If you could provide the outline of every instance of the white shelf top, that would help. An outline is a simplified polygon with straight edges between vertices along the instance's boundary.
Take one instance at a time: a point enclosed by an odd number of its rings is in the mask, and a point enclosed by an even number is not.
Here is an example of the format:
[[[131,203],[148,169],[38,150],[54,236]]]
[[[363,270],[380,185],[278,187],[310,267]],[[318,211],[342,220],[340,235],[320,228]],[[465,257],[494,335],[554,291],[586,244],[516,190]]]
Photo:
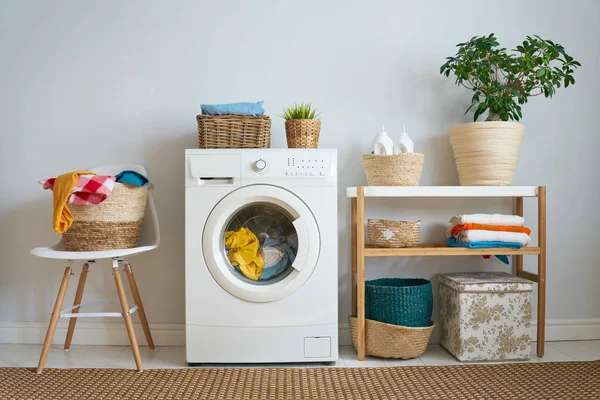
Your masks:
[[[364,186],[364,197],[537,197],[538,186]],[[346,197],[357,197],[357,187],[346,187]]]

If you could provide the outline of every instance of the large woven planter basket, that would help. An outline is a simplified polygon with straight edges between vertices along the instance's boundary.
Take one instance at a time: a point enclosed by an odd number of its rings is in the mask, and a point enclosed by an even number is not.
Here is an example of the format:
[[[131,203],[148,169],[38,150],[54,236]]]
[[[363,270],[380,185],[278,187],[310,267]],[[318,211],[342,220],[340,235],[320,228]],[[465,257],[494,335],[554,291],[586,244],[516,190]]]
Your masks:
[[[426,327],[407,327],[388,324],[368,319],[365,319],[365,334],[366,354],[377,357],[406,359],[419,357],[425,352],[431,336],[434,327],[434,323]],[[348,317],[353,345],[358,350],[358,319],[353,316]]]
[[[288,148],[317,148],[320,132],[321,124],[321,120],[303,119],[299,119],[295,120],[289,120],[285,121],[285,125]]]
[[[518,163],[522,140],[524,133],[524,125],[514,122],[494,121],[476,122],[455,126],[449,129],[449,136],[454,155],[460,182],[464,186],[510,186]]]
[[[269,148],[271,135],[270,131],[271,127],[271,121],[269,116],[249,116],[227,115],[214,116],[204,115],[197,115],[198,131],[198,144],[199,148]]]
[[[73,224],[63,235],[64,246],[67,251],[96,251],[132,248],[138,245],[141,225],[143,221],[147,199],[149,186],[141,187],[116,182],[114,187],[111,196],[98,205],[77,206],[73,205],[68,206],[73,216]]]
[[[366,318],[385,323],[410,327],[425,327],[430,325],[433,308],[432,284],[429,280],[418,278],[382,278],[365,282],[365,312]]]
[[[368,235],[369,243],[377,247],[394,248],[415,247],[418,243],[420,235],[420,221],[401,221],[374,219],[368,219]]]
[[[396,155],[362,155],[362,161],[369,186],[418,186],[421,175],[424,158],[424,154],[418,153],[405,153]]]

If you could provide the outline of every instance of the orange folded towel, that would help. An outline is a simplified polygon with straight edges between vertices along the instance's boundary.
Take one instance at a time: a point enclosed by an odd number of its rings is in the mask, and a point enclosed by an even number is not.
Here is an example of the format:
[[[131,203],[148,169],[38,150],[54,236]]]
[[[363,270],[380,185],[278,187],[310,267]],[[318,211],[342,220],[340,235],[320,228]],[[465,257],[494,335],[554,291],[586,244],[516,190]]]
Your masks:
[[[460,231],[469,230],[481,230],[496,231],[515,232],[524,233],[530,236],[531,230],[525,227],[519,226],[506,226],[492,225],[473,223],[468,224],[456,225],[452,227],[450,232],[452,236],[457,235]]]

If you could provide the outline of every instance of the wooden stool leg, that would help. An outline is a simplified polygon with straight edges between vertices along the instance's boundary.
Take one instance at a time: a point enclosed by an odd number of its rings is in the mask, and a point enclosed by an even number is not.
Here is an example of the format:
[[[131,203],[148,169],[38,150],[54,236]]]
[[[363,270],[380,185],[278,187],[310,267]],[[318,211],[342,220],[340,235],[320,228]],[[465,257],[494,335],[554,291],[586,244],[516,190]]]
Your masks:
[[[89,265],[88,263],[85,263],[82,268],[82,271],[79,279],[74,301],[72,306],[76,306],[81,304],[82,298],[87,276]],[[71,345],[73,335],[75,328],[77,317],[72,317],[69,322],[64,348],[65,350],[69,350]],[[78,313],[80,308],[73,308],[72,313]]]
[[[60,313],[68,286],[71,273],[71,268],[69,265],[65,270],[61,283],[47,331],[38,365],[36,372],[40,373],[43,371],[46,361],[53,339],[57,324],[60,317]]]
[[[129,312],[129,307],[125,291],[121,277],[119,273],[119,264],[117,260],[113,260],[113,273],[121,306],[122,315],[124,320],[131,345],[133,354],[138,371],[143,371],[143,367],[136,337],[131,316]]]
[[[129,283],[135,303],[138,307],[137,311],[139,316],[148,345],[151,350],[155,348],[151,333],[145,312],[139,292],[134,276],[131,266],[127,261],[125,267],[126,272],[128,277]]]

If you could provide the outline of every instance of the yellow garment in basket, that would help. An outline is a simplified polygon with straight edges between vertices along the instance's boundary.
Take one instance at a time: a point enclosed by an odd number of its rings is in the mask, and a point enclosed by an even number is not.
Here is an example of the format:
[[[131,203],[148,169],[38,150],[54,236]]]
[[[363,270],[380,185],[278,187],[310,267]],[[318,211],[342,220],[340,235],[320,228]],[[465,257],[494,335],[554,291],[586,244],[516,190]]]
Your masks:
[[[70,228],[73,222],[73,216],[66,204],[69,197],[78,181],[79,175],[96,175],[95,173],[87,171],[73,171],[61,175],[57,177],[54,183],[53,189],[53,228],[58,234],[62,234]]]
[[[264,261],[259,251],[260,247],[260,243],[257,237],[247,228],[241,228],[235,231],[229,231],[225,233],[225,246],[230,249],[228,254],[228,258],[232,266],[238,266],[245,277],[252,280],[259,280],[264,265]]]

